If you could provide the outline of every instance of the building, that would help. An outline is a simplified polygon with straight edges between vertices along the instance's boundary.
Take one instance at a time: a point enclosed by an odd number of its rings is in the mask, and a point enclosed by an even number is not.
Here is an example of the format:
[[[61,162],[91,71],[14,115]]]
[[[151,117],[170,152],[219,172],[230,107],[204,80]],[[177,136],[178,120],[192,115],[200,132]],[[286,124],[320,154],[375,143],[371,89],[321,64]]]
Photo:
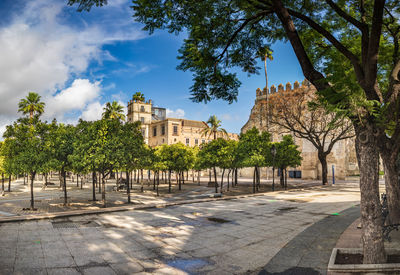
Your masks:
[[[209,127],[204,121],[198,121],[179,118],[166,118],[166,108],[154,107],[152,105],[152,100],[145,102],[131,100],[128,104],[128,114],[127,116],[128,122],[141,121],[141,127],[145,142],[152,147],[164,144],[172,144],[180,142],[192,147],[209,141],[213,139],[213,136],[203,136],[203,130]],[[228,133],[228,138],[238,140],[238,134]],[[223,137],[222,133],[218,133],[218,137]]]
[[[267,107],[268,97],[272,96],[276,93],[282,93],[291,92],[296,89],[307,89],[307,92],[313,93],[317,90],[306,80],[301,84],[296,81],[293,86],[288,82],[285,89],[281,83],[276,90],[276,86],[272,85],[269,92],[265,87],[264,90],[257,89],[255,103],[251,111],[250,116],[246,124],[242,127],[241,132],[245,132],[251,128],[255,127],[261,131],[269,131],[272,135],[273,141],[279,141],[282,136],[280,129],[272,127],[267,128]],[[354,143],[354,138],[339,141],[334,146],[332,152],[327,156],[328,168],[328,177],[332,177],[332,164],[335,168],[335,177],[339,179],[343,179],[347,176],[358,174],[358,167]],[[313,145],[307,140],[294,137],[295,142],[299,147],[303,159],[300,167],[289,169],[289,176],[300,177],[304,179],[320,179],[322,172],[321,164],[318,159],[317,151]],[[264,174],[271,173],[264,170]]]

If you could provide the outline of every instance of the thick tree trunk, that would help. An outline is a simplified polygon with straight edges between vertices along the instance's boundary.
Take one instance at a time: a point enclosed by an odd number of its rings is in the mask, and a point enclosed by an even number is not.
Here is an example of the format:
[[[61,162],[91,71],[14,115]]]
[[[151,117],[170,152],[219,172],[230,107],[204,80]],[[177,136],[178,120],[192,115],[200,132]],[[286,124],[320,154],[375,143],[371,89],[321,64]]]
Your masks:
[[[285,168],[285,190],[287,190],[287,168]]]
[[[221,179],[220,193],[222,194],[223,192],[223,183],[225,171],[225,168],[223,168]]]
[[[385,184],[388,203],[389,216],[386,222],[389,224],[400,224],[400,186],[398,170],[397,163],[396,164],[397,158],[397,154],[389,152],[391,151],[386,149],[384,153],[381,150],[381,155],[384,167],[385,177]]]
[[[213,168],[214,172],[215,186],[215,193],[218,193],[218,183],[217,178],[216,167],[214,166]]]
[[[327,159],[327,154],[325,154],[322,152],[318,152],[318,158],[321,164],[322,170],[322,185],[326,185],[328,182],[328,177],[327,179],[328,174],[328,170]]]
[[[375,132],[365,126],[361,127],[355,125],[356,135],[356,150],[360,174],[361,208],[362,237],[363,247],[363,261],[365,264],[374,263],[374,264],[386,262],[386,258],[382,230],[382,217],[380,200],[379,195],[379,165],[378,142],[377,137],[372,133]]]
[[[127,191],[128,203],[131,203],[130,186],[129,177],[129,173],[130,172],[126,171],[126,179]]]
[[[34,172],[32,173],[31,174],[31,183],[30,188],[31,198],[31,202],[30,200],[31,204],[31,210],[35,210],[34,205],[34,196],[33,192],[34,188],[33,189],[34,184],[35,172]]]

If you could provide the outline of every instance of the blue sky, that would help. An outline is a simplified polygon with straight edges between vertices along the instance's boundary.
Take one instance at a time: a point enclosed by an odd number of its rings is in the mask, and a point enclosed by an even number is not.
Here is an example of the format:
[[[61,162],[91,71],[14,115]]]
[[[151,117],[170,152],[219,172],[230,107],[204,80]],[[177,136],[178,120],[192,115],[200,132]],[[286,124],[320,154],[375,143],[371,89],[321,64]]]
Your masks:
[[[141,25],[133,21],[129,0],[110,0],[109,5],[102,8],[94,8],[89,12],[77,13],[75,7],[67,7],[64,0],[36,0],[26,1],[2,0],[0,4],[0,74],[0,132],[19,115],[17,111],[17,102],[30,91],[37,91],[46,103],[45,120],[55,117],[60,121],[73,124],[81,117],[88,120],[93,120],[99,118],[103,106],[107,101],[116,100],[125,105],[134,92],[141,91],[158,106],[168,108],[170,116],[182,116],[188,119],[207,120],[210,115],[217,115],[222,121],[222,126],[229,131],[239,133],[241,128],[247,120],[254,102],[256,88],[265,86],[265,79],[263,74],[248,77],[246,73],[239,73],[239,78],[242,83],[237,103],[229,104],[220,100],[209,103],[194,103],[190,101],[189,89],[192,84],[192,76],[190,72],[176,71],[179,62],[176,57],[185,34],[177,36],[164,31],[158,31],[151,36],[141,30]],[[290,45],[282,43],[273,44],[274,60],[268,63],[269,85],[303,80],[303,75]]]

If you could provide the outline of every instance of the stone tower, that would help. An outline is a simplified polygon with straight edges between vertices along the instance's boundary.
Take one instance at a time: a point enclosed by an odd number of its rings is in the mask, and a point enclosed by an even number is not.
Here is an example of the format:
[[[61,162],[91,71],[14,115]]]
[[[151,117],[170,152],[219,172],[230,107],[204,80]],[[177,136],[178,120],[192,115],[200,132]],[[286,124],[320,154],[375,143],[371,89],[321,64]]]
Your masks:
[[[273,84],[268,91],[265,87],[262,91],[259,87],[256,91],[256,99],[248,120],[241,130],[242,133],[255,127],[261,131],[267,131],[271,133],[273,141],[279,141],[284,133],[280,129],[268,124],[267,116],[268,110],[268,97],[272,96],[276,93],[288,93],[300,89],[306,89],[308,93],[312,94],[316,92],[316,88],[305,79],[301,84],[297,81],[292,84],[288,82],[286,85],[280,84],[276,88]],[[335,177],[339,179],[343,179],[347,176],[358,174],[358,168],[354,144],[354,139],[348,139],[337,142],[333,148],[332,152],[327,156],[328,166],[328,176],[332,177],[332,164],[335,168]],[[316,149],[308,140],[294,137],[296,143],[302,153],[303,161],[300,167],[293,168],[287,170],[297,171],[301,171],[301,177],[304,179],[320,179],[321,175],[321,166],[319,162]]]

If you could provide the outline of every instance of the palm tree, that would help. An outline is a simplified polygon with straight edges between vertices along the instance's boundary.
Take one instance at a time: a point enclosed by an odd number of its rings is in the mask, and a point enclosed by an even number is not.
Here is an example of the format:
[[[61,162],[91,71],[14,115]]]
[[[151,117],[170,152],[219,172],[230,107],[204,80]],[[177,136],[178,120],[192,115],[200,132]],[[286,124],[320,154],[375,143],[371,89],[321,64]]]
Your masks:
[[[44,111],[44,109],[45,103],[44,103],[40,101],[41,97],[37,93],[31,92],[29,92],[28,96],[25,98],[20,100],[19,104],[19,108],[18,112],[22,112],[24,115],[29,113],[29,116],[32,121],[33,118],[35,113],[36,113],[40,116]]]
[[[211,115],[207,122],[207,123],[209,126],[209,127],[202,130],[202,135],[204,136],[206,135],[211,136],[212,133],[215,141],[216,138],[217,140],[217,132],[220,132],[224,134],[222,135],[228,136],[227,132],[224,128],[220,128],[221,124],[221,120],[219,120],[215,115]]]
[[[132,99],[135,101],[144,102],[145,100],[144,94],[140,92],[136,92],[133,96]]]
[[[102,115],[103,119],[117,119],[123,121],[125,120],[125,116],[123,112],[123,106],[122,106],[116,101],[111,102],[113,103],[107,102],[105,109],[104,107],[103,109],[104,111]]]
[[[271,61],[273,60],[272,51],[267,47],[263,47],[257,52],[257,56],[264,62],[264,66],[266,82],[266,87],[268,91],[268,85],[267,68],[267,59],[271,60]]]

